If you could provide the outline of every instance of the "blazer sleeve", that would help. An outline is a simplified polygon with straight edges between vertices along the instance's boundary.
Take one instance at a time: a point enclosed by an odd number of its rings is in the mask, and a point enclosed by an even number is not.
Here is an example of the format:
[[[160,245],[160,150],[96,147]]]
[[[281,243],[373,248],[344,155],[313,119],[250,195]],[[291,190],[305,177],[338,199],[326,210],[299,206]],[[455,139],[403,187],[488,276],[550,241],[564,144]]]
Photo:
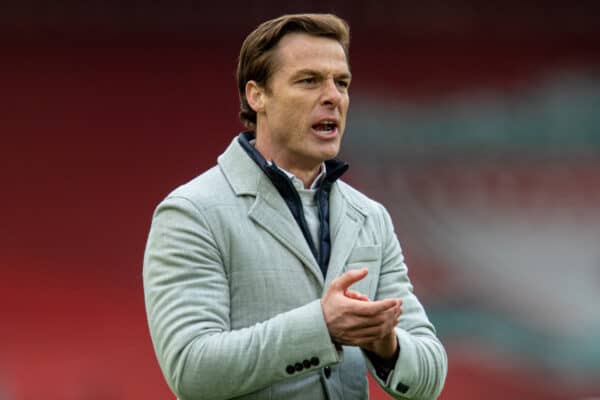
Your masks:
[[[206,216],[196,205],[185,198],[172,196],[164,200],[155,211],[145,251],[143,277],[145,300],[149,328],[158,362],[171,389],[182,400],[232,398],[261,389],[292,376],[297,377],[341,360],[330,338],[322,313],[320,301],[316,300],[249,327],[235,330],[231,329],[228,279],[221,252]],[[307,359],[312,362],[299,371],[291,371],[289,367]]]
[[[429,400],[437,398],[442,390],[447,372],[447,356],[443,346],[436,336],[435,328],[429,320],[422,305],[414,294],[400,245],[395,233],[391,219],[387,211],[380,205],[380,210],[382,238],[382,262],[377,291],[375,299],[394,298],[401,298],[403,302],[403,313],[396,328],[396,333],[399,345],[399,355],[393,368],[384,380],[379,376],[372,362],[366,357],[367,366],[372,376],[381,387],[395,399]]]

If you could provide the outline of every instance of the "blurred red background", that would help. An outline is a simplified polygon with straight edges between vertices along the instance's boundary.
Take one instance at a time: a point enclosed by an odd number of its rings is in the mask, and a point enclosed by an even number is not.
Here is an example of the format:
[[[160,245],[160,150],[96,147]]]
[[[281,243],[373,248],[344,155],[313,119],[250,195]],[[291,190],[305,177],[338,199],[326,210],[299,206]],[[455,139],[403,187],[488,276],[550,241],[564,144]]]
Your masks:
[[[2,205],[0,306],[3,322],[0,331],[0,399],[153,399],[172,398],[156,363],[146,325],[141,276],[143,250],[154,206],[172,189],[211,166],[233,136],[242,129],[237,119],[238,104],[234,76],[237,55],[242,39],[258,22],[285,12],[311,10],[337,12],[349,20],[352,30],[353,101],[364,96],[376,96],[383,102],[399,97],[420,104],[452,94],[492,88],[503,93],[518,93],[538,76],[567,69],[586,70],[600,66],[600,23],[595,5],[551,2],[547,9],[530,4],[494,2],[485,6],[463,1],[452,8],[440,1],[421,6],[397,4],[335,3],[327,7],[310,3],[284,7],[269,1],[246,12],[241,4],[222,5],[209,9],[188,2],[175,5],[158,2],[150,6],[63,2],[50,6],[31,1],[10,5],[2,17],[2,53],[0,67],[1,105],[0,109]],[[442,334],[449,354],[450,371],[442,399],[562,399],[588,395],[599,387],[589,382],[555,380],[538,366],[488,352],[488,347]],[[437,266],[428,277],[427,262],[409,245],[405,247],[416,285],[434,292]],[[361,170],[351,169],[348,179],[361,189]],[[589,185],[597,185],[597,163],[591,163]],[[372,387],[373,399],[386,398],[378,388]],[[417,272],[421,262],[425,272]],[[436,302],[435,293],[427,301]]]

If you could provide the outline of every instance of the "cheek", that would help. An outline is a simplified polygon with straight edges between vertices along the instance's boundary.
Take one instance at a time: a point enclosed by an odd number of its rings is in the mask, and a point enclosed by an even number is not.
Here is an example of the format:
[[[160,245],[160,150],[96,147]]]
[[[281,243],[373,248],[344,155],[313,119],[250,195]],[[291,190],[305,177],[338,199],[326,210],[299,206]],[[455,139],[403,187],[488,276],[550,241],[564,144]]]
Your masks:
[[[342,101],[341,107],[342,107],[344,114],[346,113],[349,107],[350,100],[348,95],[346,94],[343,100]]]
[[[339,109],[342,119],[342,124],[345,124],[348,111],[349,107],[349,101],[346,100],[340,104]]]
[[[311,112],[311,108],[301,101],[290,101],[287,107],[287,118],[290,123],[294,123],[296,125],[302,125],[306,124],[310,117]]]

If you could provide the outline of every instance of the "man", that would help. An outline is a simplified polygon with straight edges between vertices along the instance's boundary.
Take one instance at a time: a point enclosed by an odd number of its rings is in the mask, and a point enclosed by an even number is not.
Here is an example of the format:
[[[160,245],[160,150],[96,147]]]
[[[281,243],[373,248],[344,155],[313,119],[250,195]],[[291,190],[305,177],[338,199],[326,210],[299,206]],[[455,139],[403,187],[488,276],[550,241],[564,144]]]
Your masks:
[[[412,289],[390,217],[384,208],[338,179],[348,166],[335,158],[339,150],[349,103],[348,89],[351,79],[348,61],[349,31],[344,21],[332,15],[288,15],[263,23],[246,38],[241,50],[237,75],[240,93],[242,122],[250,129],[234,139],[213,168],[171,193],[156,209],[146,249],[144,264],[144,289],[150,331],[159,363],[170,387],[180,399],[368,399],[367,369],[387,393],[398,399],[435,399],[443,387],[447,366],[446,354]]]

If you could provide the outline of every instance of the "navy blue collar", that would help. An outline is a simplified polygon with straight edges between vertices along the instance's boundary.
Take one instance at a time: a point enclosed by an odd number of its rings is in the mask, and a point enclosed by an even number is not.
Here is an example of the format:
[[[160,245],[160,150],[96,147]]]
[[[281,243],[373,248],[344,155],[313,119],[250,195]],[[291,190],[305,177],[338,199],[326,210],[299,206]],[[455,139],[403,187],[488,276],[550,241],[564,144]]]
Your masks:
[[[255,131],[242,131],[237,139],[242,147],[271,180],[274,174],[278,175],[283,174],[289,181],[289,179],[282,170],[278,168],[273,160],[270,164],[250,142],[255,139]],[[319,186],[327,185],[326,191],[328,192],[332,184],[347,171],[349,167],[347,163],[338,159],[325,160],[326,172]]]

